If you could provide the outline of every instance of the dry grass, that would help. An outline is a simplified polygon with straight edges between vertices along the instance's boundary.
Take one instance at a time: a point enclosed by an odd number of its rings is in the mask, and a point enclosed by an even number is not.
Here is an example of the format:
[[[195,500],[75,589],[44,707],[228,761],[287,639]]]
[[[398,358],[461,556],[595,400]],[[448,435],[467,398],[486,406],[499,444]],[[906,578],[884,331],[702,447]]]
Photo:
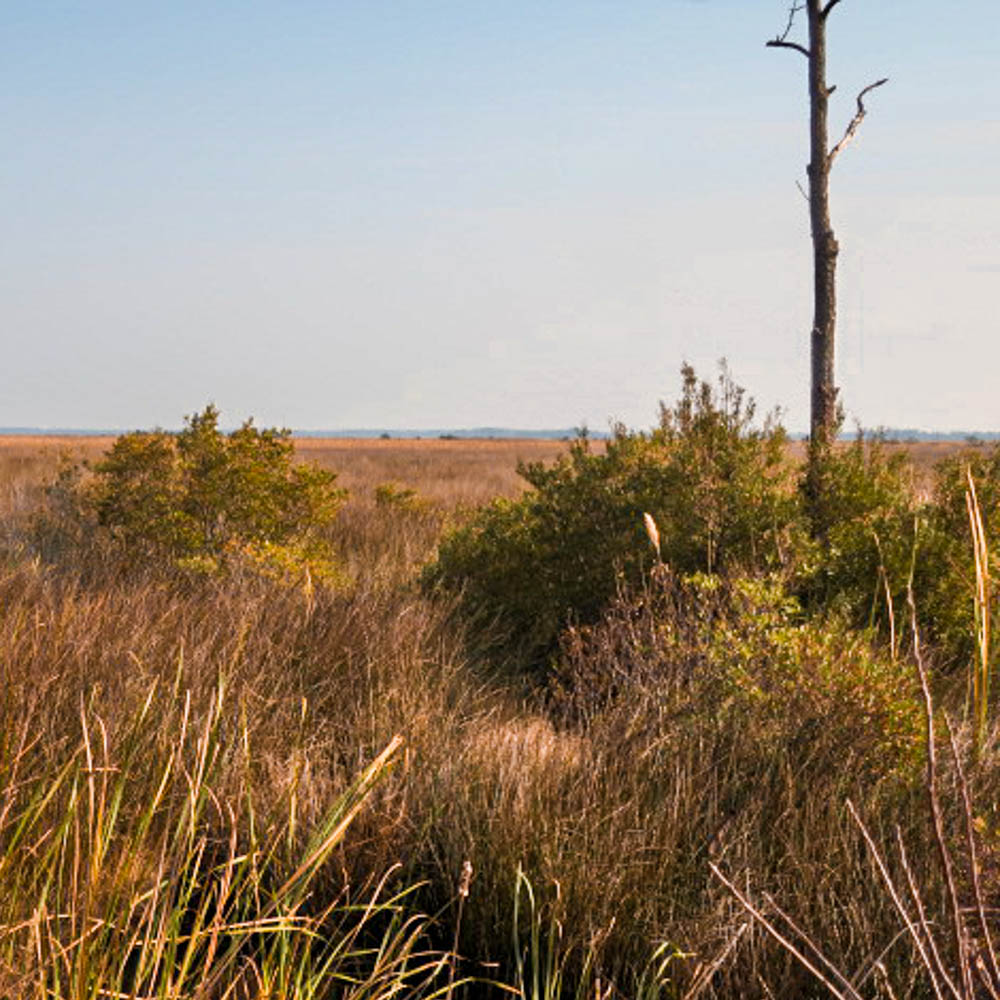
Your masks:
[[[376,485],[391,481],[417,490],[420,495],[449,508],[486,502],[497,496],[516,496],[527,486],[515,471],[518,460],[550,462],[566,451],[566,442],[534,439],[365,439],[297,438],[295,444],[299,456],[338,471],[340,484],[350,489],[355,499],[369,498]],[[0,468],[6,496],[13,483],[37,483],[39,476],[47,474],[63,459],[97,461],[114,441],[111,437],[51,436],[7,436],[0,436]],[[962,441],[929,441],[912,444],[894,444],[889,447],[907,452],[920,476],[928,477],[935,464],[967,447]],[[802,441],[789,444],[789,456],[795,463],[804,459],[805,451]]]
[[[943,440],[941,441],[920,441],[912,443],[889,441],[884,444],[889,454],[904,453],[913,466],[916,484],[919,489],[928,489],[932,481],[934,469],[937,464],[966,450],[969,446],[965,441]],[[789,442],[788,450],[791,460],[795,463],[803,463],[806,457],[807,447],[804,441]],[[844,441],[838,444],[838,448],[850,448],[850,442]]]
[[[552,458],[564,444],[533,441],[298,441],[299,453],[336,469],[353,494],[334,531],[352,586],[308,593],[249,576],[187,579],[154,567],[126,567],[107,554],[68,554],[45,565],[8,543],[25,526],[66,449],[76,458],[96,458],[108,440],[0,438],[0,717],[0,858],[15,857],[19,877],[0,881],[0,983],[16,974],[29,942],[15,928],[32,913],[47,834],[41,827],[26,851],[9,848],[27,773],[52,778],[81,743],[81,705],[92,731],[107,733],[107,767],[120,767],[149,690],[159,691],[123,791],[123,814],[141,816],[187,712],[187,733],[216,732],[201,831],[211,845],[251,842],[249,801],[256,827],[278,837],[288,858],[297,857],[362,766],[400,732],[407,748],[312,882],[316,912],[397,866],[394,887],[424,882],[418,902],[439,919],[429,932],[450,948],[459,878],[466,859],[476,868],[461,927],[462,972],[515,978],[511,912],[520,869],[531,875],[544,927],[561,934],[566,988],[609,997],[612,981],[625,995],[678,996],[694,983],[705,997],[813,996],[812,983],[786,954],[747,922],[731,895],[710,875],[710,861],[801,918],[831,959],[852,970],[876,957],[896,933],[896,917],[875,880],[865,842],[843,806],[849,796],[877,839],[902,826],[931,905],[938,897],[919,790],[858,737],[858,720],[791,712],[761,721],[750,707],[736,713],[701,656],[680,656],[664,642],[663,620],[650,602],[621,605],[583,645],[564,651],[568,667],[582,674],[628,660],[635,668],[614,700],[567,716],[484,666],[449,604],[420,593],[413,580],[452,510],[522,489],[514,461]],[[895,943],[886,958],[899,998],[924,995],[904,943]],[[987,740],[971,784],[980,801],[995,801],[1000,775],[995,739]],[[372,491],[387,480],[415,489],[431,506],[412,510],[376,506]],[[648,955],[667,946],[694,954],[669,966],[669,983],[640,987]],[[73,946],[55,923],[51,949]],[[27,734],[28,752],[18,757],[18,733]],[[80,864],[93,863],[81,841]],[[399,995],[420,995],[411,983]]]
[[[339,471],[341,484],[359,495],[369,492],[376,484],[389,481],[416,489],[421,496],[450,507],[483,503],[499,495],[512,496],[521,492],[526,484],[516,473],[517,461],[551,461],[567,449],[564,442],[545,440],[471,440],[413,439],[399,440],[321,439],[301,438],[296,440],[296,450],[302,456]]]
[[[392,481],[415,489],[424,497],[449,507],[482,503],[500,495],[517,495],[526,485],[516,473],[517,461],[550,461],[566,450],[566,442],[531,439],[493,440],[296,438],[296,452],[302,457],[338,471],[341,483],[357,497],[369,496],[376,485]],[[97,461],[115,440],[107,436],[22,436],[0,436],[0,466],[5,487],[12,481],[35,482],[65,459]]]

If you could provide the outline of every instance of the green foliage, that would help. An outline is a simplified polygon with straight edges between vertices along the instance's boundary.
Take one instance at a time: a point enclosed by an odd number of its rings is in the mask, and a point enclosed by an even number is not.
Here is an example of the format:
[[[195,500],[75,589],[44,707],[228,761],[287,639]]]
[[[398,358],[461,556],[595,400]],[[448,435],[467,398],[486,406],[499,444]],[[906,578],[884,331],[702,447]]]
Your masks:
[[[569,620],[595,621],[622,581],[637,581],[657,558],[643,530],[643,514],[652,514],[660,533],[659,556],[680,572],[715,571],[735,565],[781,566],[797,529],[796,504],[784,462],[785,432],[772,416],[756,428],[754,405],[723,368],[715,385],[699,380],[690,366],[683,367],[681,397],[672,409],[662,405],[659,424],[647,434],[618,427],[602,454],[581,434],[564,457],[550,467],[537,462],[518,467],[532,488],[519,499],[493,501],[443,540],[436,563],[428,569],[427,580],[462,590],[466,607],[495,617],[523,642],[537,661],[554,648],[559,633]]]
[[[971,663],[975,647],[974,600],[976,582],[975,558],[966,498],[971,477],[989,551],[988,573],[991,581],[1000,578],[1000,445],[987,448],[968,448],[936,465],[933,501],[928,507],[922,527],[917,590],[921,611],[937,644],[952,662]],[[998,627],[995,586],[991,584],[992,631]]]
[[[802,558],[800,594],[812,610],[837,611],[857,626],[879,625],[888,635],[896,624],[904,621],[904,611],[922,505],[915,494],[912,467],[905,452],[889,451],[883,439],[859,434],[846,448],[827,448],[811,472],[821,488],[807,505],[814,548]],[[804,495],[811,482],[808,472],[800,485]]]
[[[752,712],[755,725],[785,731],[791,718],[807,732],[824,728],[835,733],[859,760],[888,771],[918,761],[923,731],[912,665],[875,650],[870,633],[844,628],[832,620],[803,619],[795,602],[767,581],[741,579],[727,583],[726,613],[702,637],[707,663],[726,679],[726,685],[744,711]]]
[[[974,595],[976,586],[975,560],[966,501],[970,474],[975,485],[991,559],[991,578],[996,579],[996,540],[1000,538],[1000,448],[969,448],[935,466],[933,486],[922,493],[915,485],[913,469],[905,453],[891,452],[880,438],[866,440],[861,434],[849,448],[827,452],[820,466],[824,488],[822,505],[811,505],[815,543],[799,575],[800,595],[810,610],[838,613],[855,626],[874,626],[901,647],[910,616],[906,605],[911,584],[921,628],[933,643],[940,665],[970,664],[975,649]]]
[[[60,458],[55,477],[47,482],[43,489],[44,501],[30,516],[28,534],[32,550],[46,562],[57,560],[69,551],[78,556],[85,549],[94,545],[94,516],[83,484],[85,468],[65,453]]]
[[[556,464],[523,464],[518,470],[532,487],[520,498],[495,500],[444,537],[425,578],[460,592],[466,609],[497,621],[531,665],[540,666],[551,656],[567,623],[595,623],[622,585],[635,585],[660,560],[677,573],[779,572],[806,614],[839,619],[851,627],[878,632],[896,655],[908,640],[908,597],[912,584],[922,629],[934,640],[942,661],[963,662],[973,654],[975,572],[965,500],[968,468],[977,484],[988,542],[1000,537],[1000,449],[973,449],[939,466],[934,492],[918,490],[908,453],[861,432],[850,446],[825,446],[804,472],[795,491],[784,459],[786,436],[773,417],[756,427],[754,406],[723,368],[715,385],[701,380],[685,365],[680,397],[673,407],[662,406],[658,425],[644,434],[618,427],[602,453],[582,434]],[[643,527],[645,513],[651,514],[657,533],[652,547]]]
[[[420,497],[415,489],[401,486],[393,482],[384,482],[376,485],[374,489],[374,496],[376,507],[383,509],[413,512],[421,512],[426,510],[428,506],[427,501]]]
[[[849,629],[834,619],[809,617],[777,577],[693,575],[678,579],[667,571],[655,574],[640,591],[619,597],[598,625],[570,629],[564,636],[560,663],[551,685],[553,703],[573,720],[590,722],[648,695],[672,718],[690,715],[706,723],[753,734],[761,748],[799,742],[815,752],[821,744],[852,756],[856,766],[883,774],[911,770],[920,759],[923,728],[912,665],[875,648],[871,633]]]
[[[734,565],[775,566],[784,563],[796,532],[797,505],[787,489],[789,475],[785,462],[786,434],[775,413],[769,414],[759,428],[755,426],[756,407],[722,365],[715,387],[697,378],[691,366],[682,367],[682,396],[672,410],[661,404],[660,425],[650,437],[668,452],[660,478],[654,475],[652,486],[660,492],[649,509],[658,523],[666,562],[680,571],[712,571]]]
[[[132,549],[163,554],[192,566],[216,567],[226,556],[239,553],[279,567],[286,555],[296,562],[325,556],[321,532],[334,519],[346,492],[335,487],[336,474],[313,464],[295,464],[293,444],[289,430],[257,429],[251,419],[227,436],[218,429],[218,410],[210,404],[202,413],[186,418],[184,429],[176,435],[161,431],[129,433],[118,438],[103,461],[95,465],[91,499],[100,522]]]

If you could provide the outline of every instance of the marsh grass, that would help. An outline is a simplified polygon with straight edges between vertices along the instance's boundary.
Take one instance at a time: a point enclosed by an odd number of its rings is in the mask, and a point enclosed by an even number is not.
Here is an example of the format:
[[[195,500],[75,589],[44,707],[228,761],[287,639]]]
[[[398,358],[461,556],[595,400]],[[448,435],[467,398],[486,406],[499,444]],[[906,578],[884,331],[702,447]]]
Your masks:
[[[966,475],[968,486],[965,497],[971,535],[975,569],[974,612],[975,644],[975,661],[971,673],[971,697],[975,739],[973,751],[977,753],[987,734],[992,666],[991,643],[991,601],[993,586],[990,573],[990,558],[983,520],[971,469],[966,467]]]
[[[366,847],[392,822],[390,758],[405,771],[407,753],[393,737],[399,722],[414,736],[436,714],[419,690],[409,702],[378,696],[379,673],[413,659],[416,668],[436,626],[411,605],[409,617],[390,594],[304,594],[258,578],[191,579],[121,567],[92,566],[83,574],[29,560],[0,575],[0,715],[0,968],[15,996],[330,996],[429,995],[443,968],[445,949],[429,950],[431,922],[421,911],[416,889],[385,850]]]
[[[282,816],[258,814],[251,774],[253,751],[246,723],[226,733],[233,708],[223,678],[200,711],[189,691],[160,692],[155,683],[133,715],[120,720],[115,734],[85,697],[81,702],[76,735],[43,747],[32,713],[24,714],[17,728],[7,727],[0,753],[0,779],[4,788],[0,818],[0,973],[5,989],[23,997],[191,996],[310,997],[326,994],[333,979],[344,997],[391,995],[403,987],[418,993],[441,973],[442,957],[426,950],[426,919],[405,914],[405,898],[388,894],[378,885],[363,887],[356,897],[345,889],[325,905],[310,900],[313,889],[403,742],[397,737],[330,804],[304,840],[296,836],[293,791]],[[216,791],[223,768],[242,772],[238,785],[223,802]]]
[[[948,905],[924,791],[918,690],[904,651],[889,657],[873,635],[810,627],[754,578],[685,590],[661,568],[638,588],[622,589],[599,623],[563,636],[554,683],[540,689],[516,682],[476,656],[489,624],[460,619],[453,600],[420,591],[415,576],[463,505],[494,491],[518,492],[510,452],[453,442],[382,443],[329,453],[353,494],[329,531],[350,582],[343,586],[286,586],[248,570],[212,577],[127,562],[56,510],[39,543],[37,516],[59,453],[0,465],[0,960],[0,992],[13,997],[428,997],[450,987],[453,998],[513,994],[534,998],[814,997],[815,982],[711,874],[710,863],[759,901],[765,891],[841,969],[860,969],[879,957],[897,998],[934,995],[877,872],[865,836],[845,808],[849,798],[881,851],[901,834],[928,913]],[[998,902],[1000,769],[992,724],[966,777],[987,922]],[[941,764],[943,830],[949,846],[966,837],[955,766]],[[375,488],[390,481],[428,501],[416,508],[376,502]],[[963,709],[966,678],[953,673],[934,693],[954,714]],[[358,779],[399,733],[405,740],[367,782]],[[887,871],[899,886],[908,878],[897,852],[885,852]],[[958,896],[967,901],[968,871],[956,864]],[[466,860],[475,868],[465,897],[459,892]]]
[[[926,756],[924,788],[933,834],[929,860],[923,852],[915,857],[900,826],[895,827],[895,844],[880,843],[850,798],[845,807],[864,842],[887,899],[891,902],[901,928],[880,953],[871,956],[854,970],[831,958],[808,930],[764,892],[762,904],[754,902],[712,862],[711,871],[756,922],[836,1000],[863,1000],[864,996],[898,995],[884,959],[902,938],[911,948],[911,966],[928,994],[962,1000],[1000,996],[1000,963],[997,956],[996,908],[991,903],[997,887],[987,890],[983,875],[982,820],[976,816],[964,759],[967,755],[947,714],[942,719],[953,770],[955,795],[945,796],[938,754],[939,728],[928,670],[922,654],[912,590],[908,596],[913,645],[913,664],[919,683],[923,714]],[[982,737],[974,714],[971,724],[973,762],[979,758]],[[957,819],[950,828],[945,824],[948,797],[957,803]],[[970,517],[974,515],[976,503],[970,475]],[[928,878],[928,863],[937,879]]]

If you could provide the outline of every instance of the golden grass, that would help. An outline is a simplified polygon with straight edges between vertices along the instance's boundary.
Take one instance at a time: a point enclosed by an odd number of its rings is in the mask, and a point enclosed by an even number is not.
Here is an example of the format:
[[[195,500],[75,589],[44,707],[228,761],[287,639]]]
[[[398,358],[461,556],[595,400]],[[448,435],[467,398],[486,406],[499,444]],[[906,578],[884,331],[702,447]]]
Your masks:
[[[545,440],[378,440],[296,439],[296,451],[302,456],[339,471],[339,483],[358,495],[368,493],[380,482],[393,482],[416,490],[420,496],[449,507],[484,503],[499,495],[512,496],[519,494],[527,484],[515,473],[518,461],[551,461],[567,450],[564,442]]]
[[[297,438],[295,444],[298,455],[339,472],[340,484],[358,493],[368,493],[381,482],[395,482],[414,489],[434,502],[450,505],[483,503],[497,496],[515,496],[527,485],[515,472],[518,460],[550,462],[566,452],[567,442],[544,439],[383,439]],[[36,474],[47,467],[55,467],[63,456],[75,461],[99,459],[115,440],[110,436],[0,435],[0,467],[6,480],[19,473]],[[959,441],[923,441],[913,444],[893,444],[889,447],[907,452],[919,474],[928,475],[935,464],[962,451],[968,445]],[[805,458],[804,442],[789,443],[789,458],[796,463]]]
[[[708,860],[769,888],[787,910],[801,916],[836,960],[857,968],[890,941],[896,921],[875,883],[861,836],[843,811],[848,794],[881,829],[910,831],[919,862],[925,819],[912,794],[895,775],[872,780],[836,719],[815,727],[789,713],[761,725],[724,707],[702,660],[687,661],[668,643],[655,614],[623,605],[579,655],[597,668],[626,646],[639,665],[616,706],[588,708],[590,721],[574,724],[474,659],[475,646],[444,603],[413,588],[414,572],[435,546],[445,512],[525,488],[514,469],[517,460],[552,460],[567,446],[561,441],[298,440],[298,454],[335,469],[353,494],[333,529],[354,586],[348,593],[319,588],[313,597],[257,579],[171,580],[151,571],[23,560],[14,546],[0,578],[0,767],[17,759],[16,734],[29,733],[31,772],[48,781],[80,742],[81,701],[94,725],[107,726],[112,766],[118,766],[147,693],[156,684],[166,704],[142,732],[130,780],[123,784],[123,817],[154,798],[164,755],[181,758],[180,724],[190,712],[184,772],[196,773],[197,734],[216,719],[218,755],[206,791],[206,838],[229,836],[229,807],[242,818],[252,801],[256,821],[289,859],[309,857],[307,845],[350,780],[399,732],[407,741],[404,758],[370,798],[314,883],[316,914],[343,891],[402,862],[404,884],[427,880],[419,901],[447,927],[465,861],[476,867],[462,927],[463,974],[492,959],[511,982],[511,907],[518,871],[527,871],[568,946],[593,947],[599,974],[627,988],[650,953],[665,942],[696,954],[691,967],[728,955],[703,991],[706,998],[767,997],[763,979],[782,996],[811,996],[809,983],[743,919],[727,893],[709,876]],[[15,512],[28,514],[63,455],[94,460],[112,439],[0,437],[0,543]],[[372,491],[382,482],[397,482],[433,502],[431,511],[376,506]],[[0,924],[14,925],[27,898],[16,883],[0,881]],[[990,741],[976,781],[996,802],[1000,764]],[[21,944],[0,930],[0,978],[22,958]],[[916,461],[930,463],[960,446],[934,443],[912,446]],[[43,871],[28,851],[17,858],[25,885]],[[897,944],[885,960],[905,977],[908,956]],[[0,808],[20,794],[20,778],[0,787]],[[135,876],[142,874],[145,843],[135,840]],[[897,995],[916,998],[919,987],[909,982]],[[64,940],[53,923],[52,947],[69,947]],[[80,849],[80,870],[96,862]],[[678,961],[678,990],[688,975]]]
[[[339,484],[348,488],[356,499],[370,499],[374,486],[388,481],[416,489],[420,495],[436,503],[451,507],[484,503],[498,495],[515,496],[527,485],[515,472],[518,461],[551,461],[566,450],[566,442],[534,439],[490,440],[297,438],[295,444],[298,456],[339,472]],[[114,441],[112,437],[42,436],[0,436],[0,469],[4,481],[35,478],[52,473],[62,459],[98,461]]]

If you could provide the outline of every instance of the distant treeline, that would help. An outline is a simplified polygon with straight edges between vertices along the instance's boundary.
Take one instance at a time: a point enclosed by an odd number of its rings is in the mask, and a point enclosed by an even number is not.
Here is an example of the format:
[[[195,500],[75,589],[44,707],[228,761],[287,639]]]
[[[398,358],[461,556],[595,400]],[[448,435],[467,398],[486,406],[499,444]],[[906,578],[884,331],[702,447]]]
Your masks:
[[[573,439],[581,434],[581,428],[547,429],[536,430],[493,427],[462,429],[400,429],[364,428],[333,430],[294,430],[292,436],[301,438],[420,439],[543,439],[556,440]],[[878,436],[888,441],[907,443],[934,441],[963,441],[970,442],[1000,440],[1000,431],[978,431],[960,430],[940,431],[909,428],[864,428],[864,436]],[[104,429],[17,427],[0,427],[0,436],[74,436],[85,437],[116,436],[126,431],[122,428]],[[585,435],[595,439],[606,439],[611,436],[608,431],[588,429]],[[857,436],[857,430],[840,433],[840,439],[850,440]],[[803,432],[790,432],[789,437],[794,440],[803,440],[808,436]]]
[[[388,438],[411,439],[572,439],[579,435],[581,428],[547,429],[522,429],[481,427],[465,429],[396,429],[372,428],[328,430],[293,430],[293,436],[302,438],[369,439]],[[68,436],[91,437],[117,436],[127,432],[126,428],[105,429],[8,427],[0,427],[0,436]],[[587,431],[587,436],[602,440],[610,436],[608,431]],[[223,428],[228,431],[236,428]]]
[[[887,441],[900,442],[904,443],[962,441],[971,443],[1000,440],[1000,431],[977,431],[957,430],[945,431],[923,430],[908,428],[864,428],[865,437],[879,437]],[[857,430],[843,432],[838,436],[843,440],[851,440],[857,436]],[[808,436],[804,433],[796,433],[789,436],[802,440]]]

